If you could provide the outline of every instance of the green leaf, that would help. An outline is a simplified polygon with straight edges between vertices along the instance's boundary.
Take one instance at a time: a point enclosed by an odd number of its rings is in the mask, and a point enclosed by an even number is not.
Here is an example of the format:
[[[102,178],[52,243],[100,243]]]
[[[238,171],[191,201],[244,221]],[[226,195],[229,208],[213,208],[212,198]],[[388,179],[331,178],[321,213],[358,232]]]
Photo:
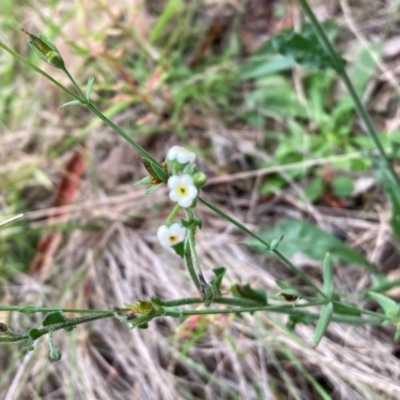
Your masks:
[[[151,32],[150,37],[150,41],[154,43],[155,40],[162,34],[167,23],[172,17],[182,9],[182,0],[169,0],[163,7],[163,11],[157,20],[157,21]]]
[[[306,196],[308,201],[311,203],[313,203],[319,199],[322,195],[324,193],[325,187],[323,180],[321,177],[316,177],[318,178],[313,179],[311,183],[304,189],[304,192]]]
[[[61,105],[58,109],[58,110],[62,110],[60,109],[70,106],[80,105],[81,103],[81,101],[77,100],[74,100],[70,101]]]
[[[254,289],[248,284],[244,285],[235,284],[230,287],[230,290],[235,297],[239,297],[241,298],[254,300],[259,302],[265,305],[267,305],[267,296],[266,292],[262,289],[258,288]]]
[[[288,321],[286,325],[289,330],[294,331],[296,325],[300,323],[304,324],[305,325],[310,325],[312,321],[312,319],[310,313],[306,312],[299,312],[298,314],[290,315]]]
[[[162,168],[157,164],[150,162],[152,168],[155,173],[156,173],[156,177],[164,182],[167,182],[168,179],[168,175],[163,168]]]
[[[214,278],[210,280],[210,285],[214,288],[215,294],[218,297],[222,296],[221,295],[220,286],[221,288],[222,281],[225,274],[227,270],[225,267],[218,267],[213,269],[215,276]]]
[[[176,252],[175,253],[182,258],[184,257],[184,242],[182,242],[177,244],[173,246],[172,245],[172,249]]]
[[[92,88],[95,78],[93,75],[91,75],[88,80],[88,82],[86,88],[86,99],[89,103],[90,100],[90,97],[92,89]]]
[[[330,301],[330,303],[326,304],[321,307],[320,315],[317,323],[312,342],[312,347],[317,347],[319,343],[325,334],[332,317],[333,313],[333,305]]]
[[[42,334],[37,328],[34,328],[30,329],[28,334],[32,341],[33,341],[42,336]]]
[[[391,218],[390,223],[394,234],[398,241],[400,241],[400,188],[383,160],[379,159],[373,158],[373,163],[376,175],[379,180],[383,185],[383,189],[391,205]]]
[[[272,251],[276,250],[279,245],[279,243],[283,240],[284,236],[283,233],[277,240],[276,238],[271,241],[270,248],[269,250],[272,252]]]
[[[48,314],[47,315],[42,322],[43,327],[44,326],[47,326],[65,322],[67,319],[62,311],[55,311]]]
[[[339,197],[343,198],[348,197],[351,195],[354,190],[354,184],[353,180],[349,177],[345,176],[336,176],[338,177],[334,177],[332,184],[334,193]]]
[[[332,261],[336,262],[340,260],[360,265],[376,272],[376,268],[372,265],[360,254],[349,247],[333,235],[308,222],[296,220],[284,220],[273,226],[268,226],[264,227],[261,236],[265,241],[269,242],[281,234],[285,235],[279,247],[280,251],[288,257],[292,257],[297,252],[302,253],[314,259],[322,261],[328,251],[331,255]],[[244,243],[264,254],[272,256],[257,240],[246,240]]]
[[[147,196],[151,194],[161,186],[165,183],[161,183],[153,185],[145,191],[145,196]]]
[[[383,310],[386,316],[390,317],[391,318],[397,318],[399,315],[400,308],[398,303],[397,303],[392,299],[380,293],[370,292],[369,291],[369,296],[377,302]]]
[[[19,310],[18,308],[18,312],[29,314],[32,314],[38,312],[38,307],[30,305],[24,307],[21,307]]]
[[[322,291],[329,300],[332,296],[334,287],[333,274],[332,260],[331,259],[330,253],[326,253],[323,264],[323,286]]]
[[[289,30],[277,35],[272,39],[272,44],[280,54],[291,57],[299,64],[309,68],[313,68],[323,70],[330,68],[333,69],[338,69],[339,66],[337,66],[325,49],[320,43],[317,37],[313,31],[302,31],[301,33],[297,33],[292,30]],[[344,59],[338,56],[341,64],[340,67],[343,67],[346,63]]]
[[[151,177],[150,176],[146,176],[135,183],[134,186],[145,185],[151,185],[152,183],[151,181]]]

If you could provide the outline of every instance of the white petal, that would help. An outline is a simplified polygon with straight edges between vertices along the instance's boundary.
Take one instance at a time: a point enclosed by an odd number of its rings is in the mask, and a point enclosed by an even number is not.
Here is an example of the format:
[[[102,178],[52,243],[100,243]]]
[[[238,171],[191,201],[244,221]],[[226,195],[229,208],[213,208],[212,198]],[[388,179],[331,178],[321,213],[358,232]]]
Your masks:
[[[184,198],[179,199],[178,203],[180,207],[187,208],[191,206],[194,200],[188,197],[184,197]]]
[[[173,146],[168,150],[166,159],[170,161],[174,160],[176,158],[177,154],[179,151],[179,146]]]
[[[168,180],[168,186],[170,189],[174,189],[180,182],[181,177],[180,177],[176,175],[172,175]]]
[[[196,197],[198,193],[198,189],[194,185],[190,185],[188,188],[187,198],[188,197],[192,199],[196,198]]]
[[[157,231],[157,236],[158,240],[162,246],[168,246],[168,240],[167,242],[168,232],[168,227],[164,225],[163,225],[159,227]]]
[[[178,192],[175,190],[171,190],[169,193],[169,197],[171,201],[176,202],[178,201],[180,197]]]
[[[180,176],[180,183],[186,185],[193,185],[193,180],[191,176],[187,174]]]

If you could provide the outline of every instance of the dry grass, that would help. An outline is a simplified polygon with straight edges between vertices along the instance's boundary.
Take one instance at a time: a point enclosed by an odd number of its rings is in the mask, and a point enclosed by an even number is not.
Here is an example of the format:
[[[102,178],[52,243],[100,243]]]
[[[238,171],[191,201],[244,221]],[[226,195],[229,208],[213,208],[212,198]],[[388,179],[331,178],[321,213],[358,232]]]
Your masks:
[[[131,331],[117,320],[105,320],[78,327],[72,333],[56,332],[55,343],[64,352],[61,361],[53,364],[48,361],[48,347],[43,338],[29,353],[21,353],[16,345],[0,347],[0,397],[5,400],[28,399],[243,399],[321,399],[328,393],[334,399],[400,399],[399,361],[396,356],[392,330],[384,327],[353,327],[333,323],[317,349],[310,348],[315,325],[298,325],[294,333],[285,328],[285,316],[258,313],[254,315],[191,317],[184,320],[167,318],[151,322],[148,329]],[[196,295],[181,261],[157,245],[155,231],[169,213],[170,205],[166,191],[161,189],[149,197],[132,183],[143,177],[144,171],[128,146],[109,129],[94,121],[80,108],[68,109],[64,114],[55,110],[62,101],[55,90],[26,71],[16,74],[13,89],[19,96],[12,108],[13,116],[1,130],[0,171],[13,185],[4,184],[1,205],[4,213],[10,213],[10,195],[20,191],[28,206],[23,225],[2,228],[1,237],[20,236],[32,255],[37,233],[48,229],[47,217],[53,215],[49,199],[71,150],[53,152],[70,137],[85,138],[89,152],[89,168],[75,203],[61,208],[69,213],[69,222],[79,223],[80,227],[65,230],[62,244],[45,281],[24,274],[27,268],[2,276],[1,303],[105,309],[153,296],[171,299]],[[183,129],[188,144],[200,149],[199,164],[211,177],[203,196],[253,229],[284,216],[310,219],[324,227],[338,227],[347,234],[350,244],[360,249],[386,272],[397,268],[398,260],[391,248],[386,205],[378,204],[365,210],[338,210],[297,201],[303,187],[288,176],[289,186],[266,203],[259,194],[260,179],[278,170],[283,173],[300,166],[308,169],[310,163],[330,164],[330,159],[306,161],[296,165],[249,170],[249,157],[257,166],[270,159],[269,154],[258,146],[262,131],[238,124],[232,127],[209,109],[191,104],[184,108],[178,126],[165,124],[143,102],[128,102],[123,108],[109,111],[117,123],[128,128],[138,119],[145,118],[151,129],[161,125],[161,133],[137,137],[147,150],[161,159],[169,147],[178,142],[175,130]],[[275,279],[296,280],[282,263],[256,254],[240,243],[245,237],[235,228],[199,204],[198,213],[205,223],[197,238],[198,250],[207,280],[212,277],[212,269],[223,264],[228,270],[223,287],[225,291],[234,282],[250,283],[271,293],[279,292]],[[119,91],[129,91],[103,53],[92,67],[69,58],[77,76],[88,77],[85,68],[100,72],[98,91],[115,91],[107,105],[119,103]],[[354,292],[367,288],[371,282],[369,272],[339,264],[335,269],[335,284],[339,290]],[[94,31],[105,30],[111,35],[121,33],[99,9],[99,0],[84,4],[78,1],[65,4],[65,11],[76,9],[78,17],[95,8],[105,18],[96,21]],[[0,313],[0,318],[16,332],[40,322],[39,316]],[[321,281],[320,266],[300,258],[295,260],[318,285]],[[145,44],[154,16],[139,12],[139,35]],[[28,6],[23,15],[32,22],[31,31],[42,26],[37,10]],[[353,18],[351,28],[389,18],[383,11],[372,21],[361,15]],[[168,101],[168,86],[164,85],[151,95],[157,106]],[[39,167],[52,185],[47,187],[30,173]],[[79,32],[79,18],[70,18],[64,32]],[[92,57],[100,45],[90,36],[76,39],[80,46],[86,39],[92,46]],[[127,4],[113,1],[112,13],[122,16]],[[156,59],[161,50],[150,44],[146,51]],[[142,40],[135,43],[123,37],[122,43],[131,43],[133,53]],[[349,19],[347,1],[341,3]],[[209,2],[209,9],[214,10],[217,2]],[[230,1],[231,7],[239,7],[239,2]],[[108,87],[105,77],[115,80]],[[129,15],[124,26],[132,26]],[[391,71],[391,66],[383,66],[383,71]],[[4,271],[9,257],[4,256]],[[388,74],[388,86],[394,81]]]

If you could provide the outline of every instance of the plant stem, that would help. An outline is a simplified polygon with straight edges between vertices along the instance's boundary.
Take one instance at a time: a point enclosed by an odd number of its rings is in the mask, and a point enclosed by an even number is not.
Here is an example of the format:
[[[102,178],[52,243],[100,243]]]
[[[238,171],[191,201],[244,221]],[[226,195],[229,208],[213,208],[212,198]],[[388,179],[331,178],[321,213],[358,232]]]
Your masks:
[[[86,104],[88,103],[88,101],[85,97],[79,86],[75,81],[69,72],[65,67],[63,70],[63,71],[67,76],[70,81],[71,82],[81,98],[80,100]]]
[[[0,311],[4,311],[19,312],[28,314],[32,314],[38,312],[53,312],[58,311],[76,313],[93,314],[114,315],[114,311],[110,310],[104,310],[82,309],[56,308],[39,307],[33,306],[27,305],[29,306],[18,306],[0,305]]]
[[[220,297],[218,298],[214,298],[211,303],[247,307],[256,306],[260,304],[253,300],[244,299],[238,298]],[[193,297],[191,298],[184,298],[173,300],[164,300],[158,299],[157,304],[167,307],[172,307],[186,305],[204,303],[200,297]]]
[[[169,226],[171,225],[173,220],[179,211],[180,211],[181,208],[177,203],[169,215],[166,220],[166,225]]]
[[[384,162],[385,166],[393,181],[400,186],[400,178],[395,172],[391,163],[380,141],[374,126],[357,93],[337,53],[330,42],[320,24],[309,5],[307,0],[299,0],[301,7],[309,19],[322,45],[328,53],[334,65],[336,70],[342,79],[353,101],[358,114],[365,124],[366,131]]]
[[[208,202],[202,197],[198,197],[198,200],[215,212],[236,226],[241,230],[246,233],[250,236],[254,238],[265,246],[268,251],[270,248],[270,244],[264,240],[258,235],[253,232],[236,220],[225,213],[217,207]],[[318,293],[323,296],[322,292],[310,279],[285,256],[277,249],[270,251],[280,258],[293,272],[298,275],[311,287]]]
[[[53,83],[65,92],[73,97],[78,100],[81,100],[80,97],[75,94],[45,72],[36,66],[28,60],[19,54],[14,51],[6,45],[1,41],[0,42],[0,48],[2,48],[7,52],[17,59],[37,72]]]
[[[140,153],[145,157],[155,164],[162,168],[161,164],[149,153],[135,141],[127,134],[117,126],[103,114],[92,104],[90,103],[85,106],[93,113],[107,125],[115,131],[134,147]]]

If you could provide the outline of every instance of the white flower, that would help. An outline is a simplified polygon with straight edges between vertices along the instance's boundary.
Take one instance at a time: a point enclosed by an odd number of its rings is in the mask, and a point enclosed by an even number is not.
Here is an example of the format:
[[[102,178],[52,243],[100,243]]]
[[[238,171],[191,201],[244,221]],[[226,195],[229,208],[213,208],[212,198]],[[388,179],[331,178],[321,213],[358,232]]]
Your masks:
[[[179,146],[172,146],[168,151],[166,159],[169,161],[177,160],[180,164],[192,163],[194,162],[196,157],[195,153],[191,152],[184,148]]]
[[[185,175],[179,176],[175,175],[168,178],[168,186],[170,189],[169,196],[171,200],[178,203],[180,207],[186,208],[191,206],[198,193],[198,189],[196,187],[193,183],[193,178],[189,175]]]
[[[157,233],[157,237],[161,245],[165,247],[171,247],[179,243],[184,241],[186,236],[186,229],[178,223],[174,223],[169,227],[163,225],[159,227]]]

